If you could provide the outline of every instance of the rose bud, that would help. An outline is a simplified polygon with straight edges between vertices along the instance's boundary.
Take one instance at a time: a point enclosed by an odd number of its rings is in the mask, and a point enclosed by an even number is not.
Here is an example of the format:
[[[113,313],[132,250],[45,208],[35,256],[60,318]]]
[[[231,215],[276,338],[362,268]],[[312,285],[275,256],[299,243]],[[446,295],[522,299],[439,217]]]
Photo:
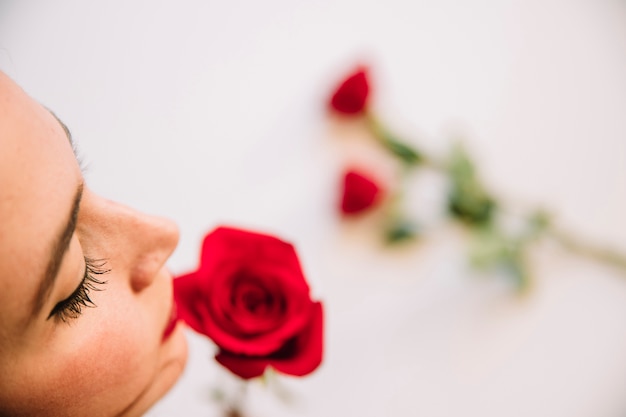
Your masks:
[[[331,109],[342,114],[349,115],[356,115],[364,113],[370,90],[365,67],[358,67],[355,72],[350,75],[343,81],[339,85],[331,97],[330,104]]]
[[[371,178],[360,172],[353,170],[349,170],[344,175],[340,206],[341,212],[345,215],[352,215],[360,213],[378,204],[383,194],[382,188]]]
[[[316,369],[322,361],[323,341],[323,319],[322,304],[311,299],[309,289],[293,246],[272,236],[220,226],[205,237],[202,248],[200,264],[197,270],[174,279],[174,293],[180,317],[194,330],[211,338],[219,348],[215,360],[240,377],[246,379],[261,376],[268,366],[282,373],[298,376],[306,375]]]

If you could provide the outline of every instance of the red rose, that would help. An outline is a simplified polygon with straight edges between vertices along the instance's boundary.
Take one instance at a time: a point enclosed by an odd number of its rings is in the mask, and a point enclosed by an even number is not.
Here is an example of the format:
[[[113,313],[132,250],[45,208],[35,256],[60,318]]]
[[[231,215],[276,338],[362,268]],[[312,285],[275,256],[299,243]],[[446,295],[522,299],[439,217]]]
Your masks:
[[[337,88],[330,100],[330,107],[341,114],[355,115],[362,113],[365,108],[370,90],[365,67],[359,67],[356,71],[346,78]]]
[[[374,180],[357,171],[351,170],[344,175],[343,182],[343,187],[340,208],[343,214],[348,215],[358,214],[376,205],[379,201],[382,194],[382,189]]]
[[[310,373],[318,367],[322,359],[323,323],[322,304],[311,300],[308,287],[293,246],[274,237],[225,227],[220,227],[207,235],[203,243],[199,270],[174,279],[174,291],[180,317],[193,329],[211,338],[219,348],[216,358],[218,362],[240,377],[247,379],[262,375],[268,365],[285,374],[300,376]]]

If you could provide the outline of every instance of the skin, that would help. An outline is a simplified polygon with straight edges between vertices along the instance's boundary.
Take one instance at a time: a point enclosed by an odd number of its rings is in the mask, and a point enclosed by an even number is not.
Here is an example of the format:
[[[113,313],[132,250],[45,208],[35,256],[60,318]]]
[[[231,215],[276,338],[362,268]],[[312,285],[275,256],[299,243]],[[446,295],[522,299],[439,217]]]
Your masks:
[[[172,277],[163,265],[178,243],[178,228],[168,220],[143,214],[97,196],[85,184],[77,220],[77,226],[61,262],[54,284],[39,313],[30,318],[33,301],[42,280],[55,239],[67,224],[77,190],[84,180],[65,130],[54,116],[26,94],[5,75],[0,75],[0,416],[140,416],[172,386],[181,374],[187,357],[187,348],[181,324],[164,340],[164,330],[169,322],[172,305]],[[80,316],[63,320],[50,314],[58,303],[68,298],[81,283],[85,270],[85,256],[95,259],[106,259],[105,267],[110,272],[96,277],[107,282],[88,294],[97,307],[82,307]]]

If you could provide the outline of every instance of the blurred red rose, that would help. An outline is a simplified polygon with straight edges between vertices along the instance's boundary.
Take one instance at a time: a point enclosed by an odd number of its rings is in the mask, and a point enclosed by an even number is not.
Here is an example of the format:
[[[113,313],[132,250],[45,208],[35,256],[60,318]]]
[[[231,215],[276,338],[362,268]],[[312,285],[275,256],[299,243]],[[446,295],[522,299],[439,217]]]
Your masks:
[[[364,112],[369,94],[370,90],[365,67],[359,67],[343,81],[339,85],[331,97],[330,104],[331,109],[343,114],[352,115],[356,115]]]
[[[364,174],[353,170],[349,170],[344,174],[340,208],[343,214],[348,215],[358,214],[374,206],[379,202],[383,192],[381,187],[373,179],[368,177]]]
[[[322,360],[323,340],[323,316],[321,303],[311,301],[309,289],[293,246],[274,237],[232,228],[220,227],[207,235],[203,242],[200,265],[197,271],[179,277],[174,280],[174,293],[180,317],[193,329],[211,338],[219,348],[216,360],[241,378],[248,379],[262,375],[268,366],[286,374],[300,376],[310,373],[318,367]]]

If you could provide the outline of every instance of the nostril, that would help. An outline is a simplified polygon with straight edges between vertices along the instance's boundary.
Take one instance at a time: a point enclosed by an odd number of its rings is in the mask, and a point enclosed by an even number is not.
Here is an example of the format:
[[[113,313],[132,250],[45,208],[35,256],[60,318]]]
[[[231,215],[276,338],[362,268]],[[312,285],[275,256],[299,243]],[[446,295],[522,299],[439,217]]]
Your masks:
[[[149,286],[151,282],[149,271],[145,264],[143,263],[135,265],[131,272],[131,285],[134,292],[139,292]]]
[[[131,269],[131,286],[134,292],[139,292],[150,286],[154,281],[157,275],[164,263],[164,258],[165,260],[169,254],[161,254],[152,252],[151,254],[138,257],[135,265]]]
[[[166,218],[141,214],[135,216],[133,225],[136,232],[128,242],[130,246],[133,250],[129,260],[130,282],[132,289],[136,292],[141,291],[150,286],[157,276],[174,250],[178,243],[179,239],[179,229],[176,223]]]

